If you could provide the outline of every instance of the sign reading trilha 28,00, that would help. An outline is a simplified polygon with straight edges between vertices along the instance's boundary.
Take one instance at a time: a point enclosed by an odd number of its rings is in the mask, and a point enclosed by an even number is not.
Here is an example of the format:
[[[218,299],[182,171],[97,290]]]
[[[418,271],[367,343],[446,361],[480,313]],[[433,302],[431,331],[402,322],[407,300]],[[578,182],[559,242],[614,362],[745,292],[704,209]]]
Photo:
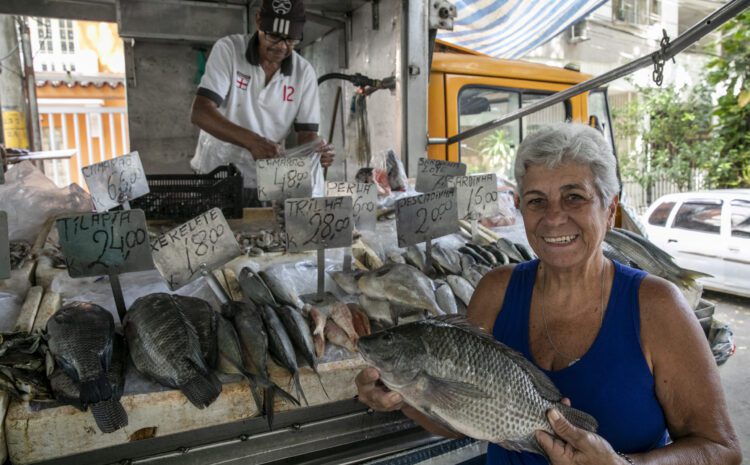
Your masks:
[[[320,198],[286,199],[284,208],[288,251],[295,252],[350,246],[352,242],[353,221],[352,216],[352,197],[322,197]]]
[[[145,215],[142,209],[110,212],[77,214],[60,218],[56,221],[56,225],[70,277],[80,277],[141,271],[152,269],[153,265],[148,238]]]
[[[169,285],[170,289],[175,290],[200,277],[204,271],[209,272],[241,254],[239,246],[220,209],[214,208],[157,237],[151,243],[151,248],[156,266]]]

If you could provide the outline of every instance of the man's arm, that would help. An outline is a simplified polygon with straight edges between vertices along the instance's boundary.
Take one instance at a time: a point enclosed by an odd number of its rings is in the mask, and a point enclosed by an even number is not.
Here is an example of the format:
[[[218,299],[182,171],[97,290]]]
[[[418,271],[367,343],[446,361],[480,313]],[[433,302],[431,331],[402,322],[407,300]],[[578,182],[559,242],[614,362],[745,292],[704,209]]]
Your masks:
[[[213,136],[223,141],[242,147],[251,152],[254,159],[275,158],[281,155],[281,146],[245,128],[234,123],[222,115],[218,110],[216,103],[207,97],[200,95],[196,95],[191,108],[191,122]]]

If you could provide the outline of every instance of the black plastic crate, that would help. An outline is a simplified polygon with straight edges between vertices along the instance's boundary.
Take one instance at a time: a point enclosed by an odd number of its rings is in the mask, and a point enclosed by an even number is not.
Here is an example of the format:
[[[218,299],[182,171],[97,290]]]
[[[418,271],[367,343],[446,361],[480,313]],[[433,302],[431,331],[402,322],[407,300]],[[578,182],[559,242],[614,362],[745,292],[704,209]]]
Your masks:
[[[151,192],[130,202],[131,207],[144,210],[147,219],[187,220],[215,207],[219,207],[226,218],[241,218],[243,213],[243,178],[241,174],[232,164],[219,167],[207,174],[169,174],[145,175]]]

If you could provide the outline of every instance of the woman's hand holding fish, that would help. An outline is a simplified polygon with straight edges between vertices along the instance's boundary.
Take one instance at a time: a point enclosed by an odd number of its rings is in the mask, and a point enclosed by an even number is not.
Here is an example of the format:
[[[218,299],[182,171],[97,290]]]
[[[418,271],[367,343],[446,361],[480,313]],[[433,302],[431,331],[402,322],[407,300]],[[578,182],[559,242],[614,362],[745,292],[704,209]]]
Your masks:
[[[404,405],[404,400],[401,395],[388,389],[383,383],[379,381],[380,375],[377,369],[369,367],[361,371],[355,379],[358,391],[358,399],[374,410],[379,411],[389,411],[400,410]]]
[[[548,456],[552,465],[624,465],[628,463],[625,459],[617,455],[608,442],[598,435],[576,427],[569,422],[555,409],[550,409],[547,414],[550,423],[557,436],[557,438],[544,431],[537,431],[536,436],[538,442]]]

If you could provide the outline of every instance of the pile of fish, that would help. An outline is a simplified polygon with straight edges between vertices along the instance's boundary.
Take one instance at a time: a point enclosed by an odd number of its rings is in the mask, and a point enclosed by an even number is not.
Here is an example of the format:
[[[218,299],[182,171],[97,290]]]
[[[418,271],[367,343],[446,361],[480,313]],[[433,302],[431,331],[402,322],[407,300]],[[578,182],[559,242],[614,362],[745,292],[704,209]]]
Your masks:
[[[105,433],[110,433],[128,425],[127,414],[120,402],[124,387],[125,347],[120,336],[116,335],[113,317],[108,311],[94,304],[82,302],[73,302],[61,308],[48,320],[46,330],[49,349],[56,363],[55,369],[50,376],[50,381],[55,398],[60,402],[72,405],[84,411],[89,407],[100,430]]]
[[[22,268],[24,264],[33,259],[31,252],[32,246],[26,241],[19,240],[17,241],[10,241],[9,245],[11,269],[18,269]]]
[[[46,376],[52,363],[49,357],[49,352],[41,333],[35,333],[17,332],[19,333],[0,334],[0,390],[6,391],[15,398],[27,401],[33,400],[42,401],[47,401],[52,399],[50,387]]]
[[[521,450],[544,454],[535,437],[535,430],[542,430],[554,434],[546,416],[548,409],[555,408],[575,426],[594,432],[598,429],[596,420],[586,413],[562,404],[562,395],[546,375],[523,356],[457,316],[443,316],[403,325],[376,333],[359,341],[360,351],[366,361],[380,371],[382,381],[391,389],[401,394],[408,403],[430,418],[455,431],[474,438],[498,444],[510,450]]]

